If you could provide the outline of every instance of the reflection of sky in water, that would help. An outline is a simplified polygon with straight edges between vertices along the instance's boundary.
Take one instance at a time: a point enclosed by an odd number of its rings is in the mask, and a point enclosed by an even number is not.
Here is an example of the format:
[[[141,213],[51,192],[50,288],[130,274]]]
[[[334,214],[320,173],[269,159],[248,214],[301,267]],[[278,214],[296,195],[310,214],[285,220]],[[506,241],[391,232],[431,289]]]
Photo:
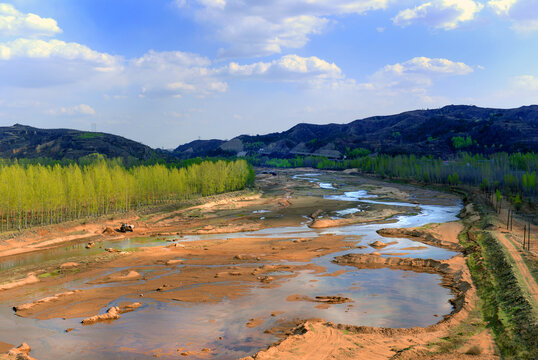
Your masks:
[[[375,232],[381,228],[414,227],[428,224],[455,220],[462,205],[450,206],[426,205],[377,201],[363,189],[338,195],[328,195],[329,199],[398,206],[417,207],[417,215],[397,215],[393,224],[358,224],[326,229],[310,229],[306,225],[274,228],[242,233],[171,237],[177,241],[221,239],[244,237],[274,237],[283,241],[333,234],[348,237],[350,249],[312,259],[311,263],[325,267],[329,273],[344,269],[350,271],[336,277],[321,277],[304,270],[295,278],[280,282],[281,286],[273,289],[253,287],[246,296],[213,304],[190,304],[158,302],[138,297],[117,299],[109,307],[121,301],[144,301],[144,307],[132,313],[123,314],[121,319],[112,323],[81,327],[80,319],[64,320],[58,319],[39,321],[14,316],[9,302],[0,305],[0,332],[2,341],[18,344],[22,341],[29,342],[33,349],[32,355],[37,358],[71,359],[74,352],[78,359],[147,359],[152,353],[135,354],[159,348],[174,352],[169,358],[178,358],[177,349],[199,351],[203,346],[216,350],[218,359],[235,359],[255,352],[276,340],[272,335],[264,334],[264,330],[274,325],[278,319],[308,318],[317,317],[337,323],[389,327],[425,326],[440,321],[439,316],[450,312],[450,291],[440,286],[440,275],[388,269],[360,269],[331,263],[335,256],[351,253],[370,253],[376,251],[385,254],[406,252],[405,257],[443,259],[452,258],[456,253],[403,238],[383,238]],[[76,255],[102,253],[102,249],[84,250],[84,243],[64,246],[50,251],[12,259],[12,266],[29,259],[35,263]],[[301,301],[288,303],[286,297],[295,294],[313,297],[320,295],[337,295],[352,298],[354,303],[333,305],[326,309],[315,309],[317,303]],[[138,238],[104,243],[103,247],[125,248],[164,244],[165,240]],[[367,244],[377,240],[396,243],[378,251]],[[251,319],[261,317],[265,321],[260,327],[251,329],[244,325]],[[300,174],[293,178],[317,182],[319,174]],[[67,288],[78,288],[115,285],[86,285],[79,282],[67,284]],[[271,317],[271,311],[285,311],[282,315]],[[132,348],[137,352],[119,351],[119,347]],[[406,247],[425,247],[420,250],[400,250]],[[342,216],[359,208],[342,210]],[[29,293],[26,300],[41,297]],[[352,248],[357,244],[364,245],[365,249]],[[70,327],[76,328],[71,333],[63,332]],[[182,271],[180,265],[169,271]],[[60,288],[47,291],[59,292]],[[107,273],[123,270],[118,268]]]
[[[318,182],[318,183],[320,187],[320,188],[325,189],[337,189],[330,183]]]
[[[304,271],[298,276],[273,289],[255,288],[246,296],[213,304],[183,304],[178,302],[165,303],[145,299],[145,307],[135,312],[124,314],[120,320],[108,324],[104,323],[81,327],[78,319],[67,320],[55,319],[38,322],[34,320],[7,316],[10,325],[18,330],[11,336],[4,337],[3,341],[20,342],[22,331],[31,341],[34,355],[47,354],[46,358],[71,359],[73,352],[77,352],[77,359],[144,359],[149,355],[133,355],[129,352],[119,352],[117,344],[143,352],[158,348],[174,352],[180,347],[190,350],[199,350],[204,347],[215,349],[219,359],[234,359],[252,353],[277,339],[262,331],[271,327],[280,319],[309,318],[317,317],[337,323],[372,326],[395,327],[426,326],[437,321],[435,314],[441,315],[451,312],[451,307],[447,301],[450,296],[449,290],[438,286],[440,279],[439,275],[387,269],[358,269],[345,267],[349,272],[337,277],[320,277]],[[352,298],[352,303],[331,305],[328,309],[316,309],[317,303],[301,301],[286,301],[287,296],[295,294],[310,296],[336,295]],[[261,318],[265,321],[259,328],[250,329],[244,325],[252,318]],[[121,301],[140,301],[138,298],[121,298],[109,305],[115,305]],[[75,331],[65,334],[62,330],[73,326]],[[273,318],[269,315],[274,311],[285,312]],[[172,356],[162,358],[177,358],[177,353]],[[216,339],[222,335],[222,342]]]
[[[272,211],[268,210],[256,210],[251,213],[256,214],[265,213],[269,213]]]
[[[333,212],[339,216],[343,216],[356,213],[356,212],[360,212],[364,210],[362,210],[357,208],[351,208],[342,210]]]

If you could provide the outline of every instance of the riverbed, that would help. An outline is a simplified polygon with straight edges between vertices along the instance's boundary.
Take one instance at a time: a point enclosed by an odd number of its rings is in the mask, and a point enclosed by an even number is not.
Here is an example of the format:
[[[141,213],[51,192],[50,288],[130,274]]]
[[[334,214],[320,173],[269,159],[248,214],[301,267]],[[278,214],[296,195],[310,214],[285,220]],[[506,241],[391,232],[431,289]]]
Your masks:
[[[165,359],[177,358],[182,354],[191,358],[235,359],[252,354],[278,340],[278,331],[272,329],[283,327],[297,319],[319,318],[335,323],[381,327],[408,328],[435,324],[452,311],[451,290],[441,285],[441,275],[408,270],[372,269],[338,265],[332,262],[335,257],[352,253],[443,260],[456,256],[456,252],[403,238],[385,238],[377,234],[379,229],[417,227],[429,224],[456,221],[462,206],[459,199],[449,195],[407,186],[403,190],[393,185],[330,173],[303,172],[287,175],[285,197],[293,207],[294,199],[300,197],[303,202],[310,197],[329,208],[320,217],[337,221],[386,208],[397,209],[399,214],[379,220],[325,228],[309,228],[315,208],[306,208],[295,224],[281,225],[286,211],[265,206],[249,208],[249,218],[265,225],[260,230],[215,234],[188,234],[105,240],[97,248],[86,250],[83,241],[77,241],[44,251],[0,259],[0,271],[6,271],[22,266],[37,266],[42,263],[61,262],[83,256],[96,256],[109,246],[118,249],[141,249],[128,256],[137,256],[151,248],[160,249],[173,244],[178,247],[200,243],[209,248],[224,241],[242,241],[270,239],[274,256],[261,252],[246,260],[213,263],[199,254],[177,258],[182,262],[171,265],[137,261],[131,267],[125,258],[119,267],[112,263],[84,276],[77,275],[65,282],[59,281],[48,287],[33,286],[26,292],[18,290],[16,297],[0,301],[0,341],[15,344],[25,341],[32,346],[32,356],[38,359],[78,359],[144,359],[154,355]],[[67,290],[89,290],[126,287],[126,282],[90,283],[96,279],[121,271],[135,270],[143,276],[128,285],[129,290],[164,277],[173,278],[198,267],[202,270],[233,268],[234,272],[257,267],[276,266],[275,271],[262,273],[275,279],[270,286],[262,283],[224,278],[216,284],[212,279],[211,285],[234,286],[241,287],[234,295],[201,301],[179,301],[151,294],[148,290],[123,292],[100,306],[100,312],[122,303],[142,302],[142,307],[133,312],[124,314],[119,320],[87,326],[80,325],[82,317],[60,316],[39,320],[39,315],[24,317],[15,315],[11,307]],[[290,246],[298,243],[331,239],[336,245],[308,247],[309,255],[296,260]],[[199,281],[185,285],[175,284],[169,291],[191,290],[209,285],[202,276]],[[319,296],[338,296],[349,301],[329,305],[310,300]],[[281,250],[292,253],[279,259],[277,243],[286,244]],[[379,240],[389,245],[379,249],[368,245]],[[278,192],[272,188],[266,191],[268,197]],[[236,253],[244,254],[239,247]]]

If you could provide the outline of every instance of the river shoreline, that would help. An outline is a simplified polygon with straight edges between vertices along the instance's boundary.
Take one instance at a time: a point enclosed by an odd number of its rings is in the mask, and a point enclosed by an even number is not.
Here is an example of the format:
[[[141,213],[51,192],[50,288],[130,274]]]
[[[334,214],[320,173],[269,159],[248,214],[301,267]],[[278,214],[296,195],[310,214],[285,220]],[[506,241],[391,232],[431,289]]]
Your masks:
[[[112,304],[142,300],[146,304],[126,317],[151,311],[152,303],[215,304],[242,298],[254,289],[279,294],[286,286],[302,279],[310,279],[310,284],[319,283],[318,275],[344,279],[345,274],[334,270],[330,264],[335,255],[343,256],[347,252],[368,252],[360,256],[387,258],[410,254],[419,258],[426,256],[449,257],[453,261],[458,258],[434,249],[444,247],[451,250],[459,250],[456,246],[448,247],[448,243],[457,244],[457,226],[451,225],[421,230],[440,242],[422,241],[419,236],[403,241],[410,235],[393,228],[398,223],[433,210],[424,205],[417,211],[418,204],[431,203],[432,194],[436,195],[438,203],[453,203],[456,199],[451,195],[363,179],[338,177],[334,187],[322,177],[335,177],[330,174],[310,176],[311,170],[302,172],[307,178],[293,179],[294,171],[280,172],[275,176],[268,174],[259,175],[257,181],[262,193],[230,197],[170,213],[135,219],[135,236],[158,237],[160,242],[132,249],[102,252],[97,260],[62,269],[58,263],[28,276],[37,276],[39,281],[0,291],[0,303],[13,299],[21,299],[15,305],[19,317],[52,321],[58,318],[74,320],[103,312]],[[341,231],[345,224],[350,228],[374,226],[379,231],[385,226],[393,227],[385,234],[402,239],[382,250],[373,248],[359,236]],[[220,357],[224,348],[211,342],[206,347],[182,346],[191,358]],[[267,331],[283,320],[278,315],[267,318],[254,315],[244,326],[254,330],[263,324]],[[156,355],[166,358],[173,356],[166,345],[159,350],[129,349],[125,346],[124,352],[133,356]],[[319,302],[317,310],[334,308],[343,313],[353,312],[353,302],[331,305]],[[65,289],[64,283],[79,289],[73,293],[42,291],[43,287]],[[331,220],[334,232],[329,228],[318,229],[311,225],[324,219]],[[440,324],[463,313],[457,306],[453,310]],[[375,201],[358,198],[355,189],[375,197]],[[454,293],[454,279],[445,281],[445,286]],[[93,224],[96,233],[110,224]],[[329,299],[338,294],[320,293],[322,299]],[[286,229],[279,236],[275,236],[272,229]],[[280,333],[287,334],[295,325],[290,324]],[[237,352],[227,350],[226,358],[233,358]],[[348,197],[336,200],[330,198],[343,193]],[[75,327],[68,334],[76,334],[84,328]],[[108,240],[105,235],[94,234],[101,239]],[[421,271],[420,266],[405,270]],[[294,233],[286,233],[290,227],[296,229]],[[379,236],[374,231],[366,237]],[[349,215],[347,209],[358,209]],[[357,181],[347,186],[344,181]],[[272,314],[284,310],[274,308]],[[264,358],[259,352],[254,358]],[[299,302],[296,306],[309,306]],[[379,216],[384,211],[387,216]]]

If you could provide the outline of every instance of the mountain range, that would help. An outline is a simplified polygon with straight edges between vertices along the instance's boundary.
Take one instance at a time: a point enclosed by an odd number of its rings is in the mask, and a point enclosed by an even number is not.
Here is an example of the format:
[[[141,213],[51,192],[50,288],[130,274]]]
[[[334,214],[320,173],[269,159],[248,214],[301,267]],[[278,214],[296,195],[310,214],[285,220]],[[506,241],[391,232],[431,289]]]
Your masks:
[[[186,158],[194,156],[215,155],[225,153],[238,154],[250,154],[257,153],[275,157],[282,156],[306,155],[323,156],[338,158],[346,154],[346,149],[363,148],[376,153],[430,155],[446,158],[462,150],[474,153],[513,152],[521,152],[538,151],[538,105],[526,106],[514,109],[498,109],[459,105],[450,105],[439,109],[411,111],[389,116],[376,116],[358,120],[345,124],[318,125],[301,123],[284,132],[254,136],[242,135],[227,141],[218,140],[196,141],[182,145],[174,150],[175,155]],[[458,138],[466,140],[462,145]]]
[[[63,129],[40,129],[19,124],[9,127],[0,127],[0,158],[28,158],[45,157],[55,159],[76,159],[97,152],[111,158],[120,157],[127,159],[149,160],[159,158],[169,159],[176,158],[186,159],[201,156],[234,156],[257,155],[275,157],[293,157],[299,155],[325,156],[331,158],[340,158],[357,148],[363,148],[375,153],[429,155],[448,159],[458,151],[487,154],[500,151],[511,152],[538,152],[538,105],[526,106],[513,109],[498,109],[461,105],[450,105],[439,109],[417,110],[386,116],[376,116],[353,121],[347,124],[333,124],[321,125],[301,123],[286,131],[255,136],[241,135],[229,140],[198,140],[179,146],[172,151],[151,148],[140,143],[112,134]]]

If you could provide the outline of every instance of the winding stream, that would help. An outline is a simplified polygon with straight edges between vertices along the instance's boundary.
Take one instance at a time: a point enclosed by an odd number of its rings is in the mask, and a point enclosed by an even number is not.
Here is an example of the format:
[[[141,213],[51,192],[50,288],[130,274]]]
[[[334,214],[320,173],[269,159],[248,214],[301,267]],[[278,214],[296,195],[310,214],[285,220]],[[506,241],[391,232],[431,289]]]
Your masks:
[[[357,325],[392,327],[428,326],[437,322],[453,309],[448,301],[451,297],[450,291],[440,285],[440,275],[409,271],[385,269],[361,269],[333,264],[333,257],[349,253],[366,253],[377,251],[383,256],[400,251],[404,248],[422,246],[420,250],[411,251],[404,257],[448,259],[457,253],[405,239],[391,238],[396,243],[381,250],[371,248],[357,249],[354,245],[365,245],[377,240],[388,241],[375,232],[382,228],[413,227],[456,220],[462,205],[458,202],[448,205],[430,205],[380,201],[364,190],[339,192],[325,174],[301,174],[295,179],[318,183],[320,188],[330,192],[325,198],[337,201],[357,201],[358,208],[349,208],[349,213],[357,211],[362,204],[379,204],[417,208],[416,215],[397,215],[391,223],[358,224],[327,229],[311,229],[305,224],[294,227],[279,227],[250,232],[212,235],[196,235],[172,238],[176,241],[188,241],[246,237],[263,237],[280,238],[284,241],[301,237],[317,237],[324,234],[335,234],[349,237],[350,249],[315,258],[308,262],[325,267],[327,273],[315,274],[310,271],[302,271],[295,277],[279,281],[279,286],[275,288],[252,287],[247,294],[236,299],[214,303],[186,304],[178,302],[161,302],[145,298],[143,307],[134,312],[125,314],[118,321],[81,327],[79,319],[34,320],[15,316],[11,309],[12,304],[36,299],[36,294],[28,294],[27,298],[0,303],[0,341],[18,344],[22,339],[32,345],[32,356],[38,359],[72,359],[75,352],[77,359],[144,359],[161,352],[164,359],[179,357],[178,348],[192,349],[213,348],[213,358],[233,359],[252,354],[274,342],[278,338],[263,331],[286,319],[322,318],[328,321]],[[52,260],[67,259],[78,254],[89,254],[82,243],[72,243],[55,249],[0,260],[0,270]],[[316,308],[316,303],[302,301],[292,302],[285,300],[292,293],[314,297],[318,295],[336,295],[352,298],[353,304],[333,304],[327,309]],[[140,238],[104,243],[102,247],[129,248],[169,244],[163,239]],[[141,301],[134,295],[120,298],[107,305],[103,310],[123,301]],[[259,327],[249,328],[244,325],[252,318],[260,318],[265,322]],[[69,283],[67,287],[80,289],[90,287],[85,280]],[[321,276],[343,269],[348,271],[337,276]],[[75,328],[73,332],[65,333],[66,328]],[[271,312],[284,311],[274,317]],[[181,264],[172,271],[181,271]],[[267,215],[260,210],[260,217]]]

